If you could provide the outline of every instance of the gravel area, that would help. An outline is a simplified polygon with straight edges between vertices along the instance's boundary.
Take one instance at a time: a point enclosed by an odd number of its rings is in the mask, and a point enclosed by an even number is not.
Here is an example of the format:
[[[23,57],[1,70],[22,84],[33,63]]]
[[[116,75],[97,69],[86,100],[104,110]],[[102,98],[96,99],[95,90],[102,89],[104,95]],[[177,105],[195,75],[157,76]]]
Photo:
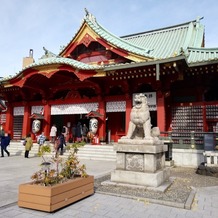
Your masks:
[[[116,195],[126,197],[140,199],[138,200],[148,199],[162,202],[171,202],[181,204],[185,204],[191,193],[195,188],[202,187],[218,186],[218,178],[209,176],[205,176],[201,175],[195,173],[197,169],[191,168],[175,167],[171,169],[171,175],[170,180],[174,181],[165,192],[155,191],[148,190],[148,189],[124,187],[111,185],[101,185],[101,182],[110,180],[110,174],[103,177],[99,178],[95,180],[95,191],[101,193]]]

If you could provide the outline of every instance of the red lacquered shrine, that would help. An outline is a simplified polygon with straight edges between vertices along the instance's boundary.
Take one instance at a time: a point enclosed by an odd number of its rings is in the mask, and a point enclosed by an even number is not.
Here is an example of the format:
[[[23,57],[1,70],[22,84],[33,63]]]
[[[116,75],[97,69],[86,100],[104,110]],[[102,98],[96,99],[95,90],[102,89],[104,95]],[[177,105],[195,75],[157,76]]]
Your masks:
[[[1,124],[5,131],[11,133],[12,139],[18,140],[26,136],[28,132],[32,131],[32,124],[35,118],[42,122],[40,128],[48,138],[52,124],[56,124],[59,132],[63,126],[67,126],[71,135],[71,128],[79,122],[89,125],[90,114],[98,119],[98,133],[99,141],[105,141],[108,136],[114,143],[127,132],[133,96],[137,93],[145,93],[148,98],[152,125],[159,127],[161,131],[173,130],[178,132],[189,131],[211,131],[218,121],[218,93],[217,89],[218,79],[218,48],[204,48],[204,26],[200,23],[200,19],[177,25],[145,32],[137,33],[121,37],[116,36],[109,32],[101,26],[93,15],[87,12],[79,29],[69,43],[68,43],[57,56],[44,48],[45,53],[38,61],[34,61],[31,49],[29,57],[25,59],[23,69],[13,77],[1,79],[0,88],[0,96],[6,103],[6,110],[1,103]]]

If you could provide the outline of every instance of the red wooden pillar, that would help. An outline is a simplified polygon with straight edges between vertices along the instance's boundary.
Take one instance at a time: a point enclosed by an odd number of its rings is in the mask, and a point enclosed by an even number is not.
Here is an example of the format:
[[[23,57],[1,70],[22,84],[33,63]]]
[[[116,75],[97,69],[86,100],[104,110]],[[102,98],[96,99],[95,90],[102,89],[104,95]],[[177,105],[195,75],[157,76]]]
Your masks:
[[[27,104],[25,104],[24,109],[23,125],[22,135],[22,139],[24,136],[25,138],[27,134],[31,132],[32,132],[31,129],[31,118],[30,120],[31,112],[31,107]]]
[[[99,118],[98,118],[100,126],[99,124],[99,127],[98,133],[99,135],[99,140],[104,139],[105,139],[106,135],[106,114],[105,101],[101,101],[103,100],[99,101],[99,113],[103,115],[103,117]]]
[[[165,100],[164,96],[161,91],[158,91],[157,94],[157,126],[159,127],[160,131],[166,131],[166,121],[165,106]]]
[[[130,98],[131,99],[127,99],[126,102],[126,116],[125,120],[126,119],[125,129],[125,133],[126,135],[129,127],[130,117],[130,115],[132,107],[132,99]]]
[[[43,127],[44,135],[49,139],[51,124],[51,107],[48,103],[44,105],[44,122],[43,120],[44,125]]]
[[[4,125],[4,129],[6,133],[11,134],[13,133],[13,107],[9,105],[8,106],[7,110],[5,114],[6,114],[6,123]],[[11,138],[13,138],[13,135],[11,135]]]

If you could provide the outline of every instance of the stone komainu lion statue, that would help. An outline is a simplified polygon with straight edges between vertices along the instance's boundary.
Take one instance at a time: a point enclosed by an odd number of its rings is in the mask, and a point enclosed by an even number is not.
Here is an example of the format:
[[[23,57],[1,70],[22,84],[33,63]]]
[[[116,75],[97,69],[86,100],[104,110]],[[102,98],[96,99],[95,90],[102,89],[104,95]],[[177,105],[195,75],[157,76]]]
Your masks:
[[[151,133],[151,127],[150,114],[147,102],[147,97],[143,94],[142,93],[140,94],[135,95],[134,101],[135,105],[132,109],[130,115],[130,119],[129,126],[128,130],[127,135],[122,137],[124,139],[148,139],[152,138]]]

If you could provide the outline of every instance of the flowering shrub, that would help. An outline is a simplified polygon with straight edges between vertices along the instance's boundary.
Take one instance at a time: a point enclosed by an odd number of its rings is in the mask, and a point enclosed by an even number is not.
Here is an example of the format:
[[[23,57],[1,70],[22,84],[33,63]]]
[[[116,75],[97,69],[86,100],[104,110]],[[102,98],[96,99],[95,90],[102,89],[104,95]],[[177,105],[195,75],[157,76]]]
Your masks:
[[[69,150],[69,154],[67,158],[63,158],[58,155],[54,155],[48,160],[46,160],[45,154],[51,152],[51,148],[50,145],[45,145],[41,146],[39,154],[42,157],[43,161],[41,165],[42,168],[31,176],[32,181],[33,179],[33,184],[37,184],[46,186],[50,186],[64,182],[75,177],[75,176],[86,177],[88,176],[86,172],[86,167],[84,164],[80,166],[80,162],[78,159],[77,155],[78,147],[82,146],[86,143],[80,142],[82,143],[75,143],[71,145],[66,145],[66,150]]]

